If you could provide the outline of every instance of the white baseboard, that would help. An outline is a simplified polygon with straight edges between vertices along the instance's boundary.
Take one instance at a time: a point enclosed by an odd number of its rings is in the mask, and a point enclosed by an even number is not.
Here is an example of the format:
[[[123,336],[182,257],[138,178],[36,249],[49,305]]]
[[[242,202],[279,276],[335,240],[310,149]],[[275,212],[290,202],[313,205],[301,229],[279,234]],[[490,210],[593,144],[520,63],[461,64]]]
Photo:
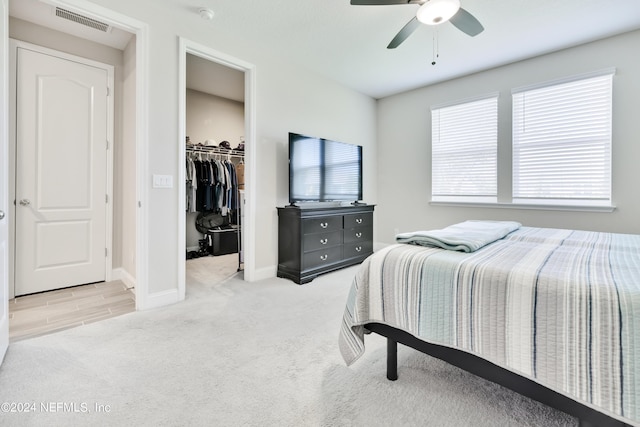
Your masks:
[[[143,300],[136,298],[136,310],[146,310],[166,306],[177,303],[181,300],[179,297],[177,289],[173,289],[169,290],[150,294],[143,298]]]
[[[264,267],[266,268],[256,269],[254,272],[254,278],[253,276],[254,281],[257,281],[276,277],[277,271],[277,265],[272,265],[274,266]]]
[[[123,281],[128,288],[134,288],[136,284],[136,280],[129,272],[122,268],[117,268],[112,270],[111,280],[119,280]]]

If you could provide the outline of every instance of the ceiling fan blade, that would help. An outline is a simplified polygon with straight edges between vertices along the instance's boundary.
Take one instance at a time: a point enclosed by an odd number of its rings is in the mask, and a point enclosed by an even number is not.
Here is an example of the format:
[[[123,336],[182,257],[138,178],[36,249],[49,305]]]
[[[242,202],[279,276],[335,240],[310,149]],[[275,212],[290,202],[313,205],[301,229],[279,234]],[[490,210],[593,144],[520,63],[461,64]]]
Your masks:
[[[424,2],[424,0],[351,0],[350,5],[385,5],[408,4],[412,3],[417,4]]]
[[[421,24],[417,19],[417,17],[413,17],[398,33],[392,40],[387,47],[387,49],[393,49],[400,45],[403,41],[413,33]]]
[[[484,28],[480,22],[471,14],[461,7],[456,14],[450,19],[450,22],[459,29],[470,36],[475,36],[482,32]]]

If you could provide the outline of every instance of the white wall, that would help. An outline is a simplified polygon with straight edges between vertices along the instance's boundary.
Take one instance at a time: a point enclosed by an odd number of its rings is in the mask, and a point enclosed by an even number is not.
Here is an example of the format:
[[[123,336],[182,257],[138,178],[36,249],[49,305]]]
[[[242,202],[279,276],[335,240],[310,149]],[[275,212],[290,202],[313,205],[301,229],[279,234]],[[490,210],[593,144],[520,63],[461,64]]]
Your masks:
[[[195,144],[204,142],[208,139],[212,139],[218,144],[225,140],[229,142],[232,148],[236,148],[244,134],[244,103],[223,98],[187,88],[186,97],[186,130],[191,142]]]
[[[638,103],[640,96],[640,55],[636,55],[640,40],[640,30],[595,42],[389,97],[378,101],[378,155],[381,160],[378,172],[378,190],[377,229],[379,241],[393,243],[395,230],[404,231],[438,228],[467,219],[513,219],[530,226],[580,229],[628,233],[640,233],[640,199],[637,188],[640,176],[638,161],[640,157]],[[499,91],[499,200],[510,200],[511,114],[511,88],[606,68],[614,66],[617,70],[614,80],[613,109],[612,197],[617,209],[611,213],[436,206],[429,205],[431,186],[431,125],[430,106]]]
[[[333,82],[319,78],[313,79],[307,74],[273,66],[268,68],[259,68],[259,80],[267,79],[271,84],[258,87],[258,112],[259,136],[258,141],[259,184],[266,183],[261,188],[270,190],[270,197],[263,197],[262,191],[258,190],[258,224],[264,225],[258,228],[256,238],[257,242],[270,242],[268,246],[263,246],[263,251],[273,251],[268,258],[277,263],[277,213],[274,207],[288,205],[288,131],[331,139],[363,146],[363,199],[365,203],[376,204],[378,194],[376,175],[377,168],[375,118],[375,100],[339,86]]]

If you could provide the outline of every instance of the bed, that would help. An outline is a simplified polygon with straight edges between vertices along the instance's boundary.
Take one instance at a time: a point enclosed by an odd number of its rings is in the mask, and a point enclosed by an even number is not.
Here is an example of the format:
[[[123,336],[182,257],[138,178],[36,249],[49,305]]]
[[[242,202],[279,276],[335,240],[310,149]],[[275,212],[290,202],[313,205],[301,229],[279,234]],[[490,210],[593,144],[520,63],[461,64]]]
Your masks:
[[[339,347],[347,366],[353,363],[365,352],[364,332],[374,332],[387,337],[387,378],[397,379],[396,356],[397,342],[410,346],[578,417],[582,426],[611,426],[640,425],[640,236],[559,229],[526,227],[510,222],[469,221],[454,226],[434,233],[418,232],[398,236],[400,243],[388,246],[366,259],[356,274],[347,301],[340,332]]]

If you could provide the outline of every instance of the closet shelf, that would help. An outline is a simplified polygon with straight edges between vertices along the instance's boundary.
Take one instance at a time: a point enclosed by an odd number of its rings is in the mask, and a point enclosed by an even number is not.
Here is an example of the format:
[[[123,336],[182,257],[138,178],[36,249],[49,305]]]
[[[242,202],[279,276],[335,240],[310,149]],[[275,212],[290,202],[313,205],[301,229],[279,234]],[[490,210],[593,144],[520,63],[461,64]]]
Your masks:
[[[186,152],[199,153],[216,154],[225,155],[229,155],[237,157],[244,157],[245,153],[241,150],[229,149],[217,147],[198,145],[186,145]]]

